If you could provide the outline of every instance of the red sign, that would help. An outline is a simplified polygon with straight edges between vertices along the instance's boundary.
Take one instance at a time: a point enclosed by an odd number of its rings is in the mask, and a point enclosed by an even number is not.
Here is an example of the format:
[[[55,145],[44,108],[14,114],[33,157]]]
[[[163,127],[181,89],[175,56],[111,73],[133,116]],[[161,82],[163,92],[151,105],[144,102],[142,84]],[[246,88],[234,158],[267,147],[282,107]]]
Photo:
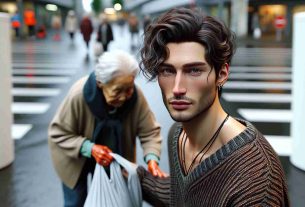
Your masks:
[[[281,29],[285,28],[286,24],[287,24],[287,20],[282,16],[277,16],[274,21],[275,28],[277,29]]]

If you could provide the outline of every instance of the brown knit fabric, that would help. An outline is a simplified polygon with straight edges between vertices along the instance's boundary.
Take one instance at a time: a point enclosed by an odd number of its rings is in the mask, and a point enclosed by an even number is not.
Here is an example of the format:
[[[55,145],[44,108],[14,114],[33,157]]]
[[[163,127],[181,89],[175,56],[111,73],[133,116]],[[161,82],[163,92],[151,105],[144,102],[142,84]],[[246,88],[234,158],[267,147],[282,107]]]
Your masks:
[[[165,179],[155,178],[141,167],[137,168],[141,180],[144,199],[156,206],[204,206],[208,207],[241,206],[289,206],[288,195],[285,178],[280,162],[276,154],[270,145],[262,135],[248,122],[238,119],[247,127],[245,131],[233,139],[208,158],[204,160],[191,172],[185,176],[179,162],[177,150],[179,133],[181,133],[181,126],[179,126],[174,137],[170,137],[168,145],[169,151],[170,173],[170,178]]]

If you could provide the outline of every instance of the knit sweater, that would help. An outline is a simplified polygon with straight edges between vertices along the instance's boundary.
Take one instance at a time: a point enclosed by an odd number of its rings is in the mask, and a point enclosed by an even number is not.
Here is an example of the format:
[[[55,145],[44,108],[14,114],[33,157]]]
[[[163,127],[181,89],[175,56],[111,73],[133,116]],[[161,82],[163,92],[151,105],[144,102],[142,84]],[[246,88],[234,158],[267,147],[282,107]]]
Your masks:
[[[204,206],[209,207],[240,206],[289,206],[289,201],[285,178],[280,162],[276,154],[270,145],[261,133],[255,129],[251,123],[238,119],[247,128],[241,133],[235,137],[209,157],[204,160],[192,171],[187,175],[184,174],[178,156],[178,139],[182,129],[181,125],[177,129],[174,137],[169,137],[168,146],[170,169],[170,177],[163,179],[154,177],[142,167],[138,167],[138,172],[141,182],[144,199],[153,205],[158,206]]]

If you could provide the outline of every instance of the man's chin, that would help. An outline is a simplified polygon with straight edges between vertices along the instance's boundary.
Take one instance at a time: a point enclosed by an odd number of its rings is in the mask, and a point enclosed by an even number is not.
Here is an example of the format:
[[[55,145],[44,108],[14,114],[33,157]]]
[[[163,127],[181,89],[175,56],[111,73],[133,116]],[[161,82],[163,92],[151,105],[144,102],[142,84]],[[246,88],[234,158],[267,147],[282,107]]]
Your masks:
[[[171,118],[175,121],[178,122],[187,122],[191,120],[192,118],[191,116],[183,114],[170,113]]]

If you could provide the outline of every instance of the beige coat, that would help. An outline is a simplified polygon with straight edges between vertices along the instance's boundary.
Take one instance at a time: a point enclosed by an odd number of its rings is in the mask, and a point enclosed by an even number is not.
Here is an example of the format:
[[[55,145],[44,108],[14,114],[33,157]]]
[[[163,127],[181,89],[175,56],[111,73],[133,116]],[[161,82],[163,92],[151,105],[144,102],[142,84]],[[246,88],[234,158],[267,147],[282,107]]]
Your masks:
[[[86,159],[80,155],[80,149],[82,144],[86,139],[90,140],[93,135],[94,127],[94,117],[84,99],[83,94],[83,88],[88,77],[85,77],[76,82],[72,87],[57,111],[49,127],[49,134],[48,141],[54,166],[57,173],[65,185],[73,189],[78,180]],[[160,126],[156,121],[154,116],[149,107],[142,93],[139,88],[137,88],[138,98],[136,104],[132,109],[123,122],[124,131],[123,134],[123,156],[129,160],[135,162],[135,153],[136,137],[139,137],[144,152],[144,156],[149,153],[153,153],[160,157],[161,145]]]

